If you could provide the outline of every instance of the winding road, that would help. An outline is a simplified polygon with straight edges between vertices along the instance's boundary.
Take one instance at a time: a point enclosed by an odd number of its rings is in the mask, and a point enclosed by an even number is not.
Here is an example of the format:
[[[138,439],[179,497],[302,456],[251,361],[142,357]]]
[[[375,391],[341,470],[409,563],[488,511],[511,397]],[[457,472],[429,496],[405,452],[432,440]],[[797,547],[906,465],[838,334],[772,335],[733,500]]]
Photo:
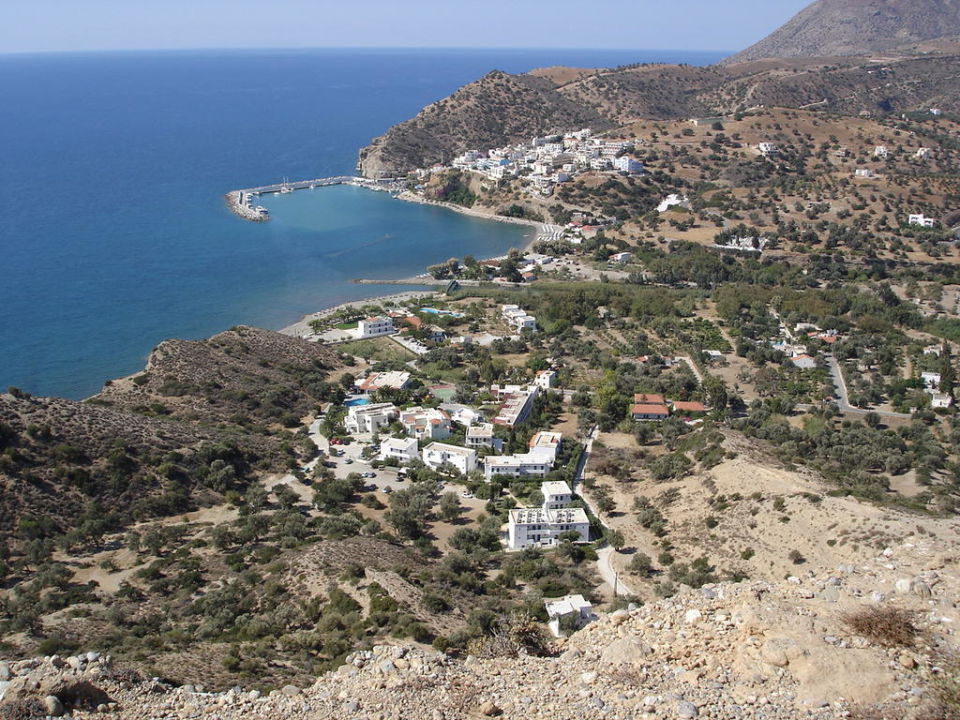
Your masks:
[[[840,367],[838,362],[834,356],[831,354],[826,357],[831,378],[836,390],[838,408],[841,412],[846,413],[865,415],[872,412],[881,417],[895,418],[900,419],[911,419],[911,414],[879,410],[869,410],[855,407],[849,404],[848,390]]]

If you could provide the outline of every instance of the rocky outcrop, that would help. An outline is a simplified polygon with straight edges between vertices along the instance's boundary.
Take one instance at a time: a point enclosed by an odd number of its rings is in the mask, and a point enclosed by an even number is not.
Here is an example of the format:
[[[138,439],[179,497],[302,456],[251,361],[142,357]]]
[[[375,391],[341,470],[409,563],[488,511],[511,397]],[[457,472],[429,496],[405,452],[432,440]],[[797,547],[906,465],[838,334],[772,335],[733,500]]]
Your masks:
[[[771,720],[848,717],[852,708],[883,708],[882,717],[953,717],[936,693],[950,667],[943,665],[955,640],[953,629],[960,617],[953,603],[956,581],[950,560],[932,558],[919,577],[897,577],[897,557],[881,557],[891,567],[841,568],[831,576],[793,578],[781,583],[750,582],[705,586],[640,608],[616,611],[557,644],[554,657],[468,657],[463,660],[415,647],[383,645],[348,655],[344,666],[317,679],[313,686],[205,693],[199,685],[176,687],[68,661],[31,661],[6,666],[18,688],[15,701],[41,703],[65,678],[83,677],[116,703],[111,716],[123,720],[142,720],[159,717],[243,720],[297,717],[306,720],[342,718],[428,718],[435,720],[494,717],[576,720],[598,716],[614,720],[666,718],[764,718]],[[848,617],[864,608],[901,608],[911,613],[916,632],[900,646],[886,646],[878,637],[853,631]]]
[[[725,60],[726,64],[769,58],[857,56],[893,51],[918,42],[960,35],[960,0],[819,0],[803,10],[775,32],[749,48]]]

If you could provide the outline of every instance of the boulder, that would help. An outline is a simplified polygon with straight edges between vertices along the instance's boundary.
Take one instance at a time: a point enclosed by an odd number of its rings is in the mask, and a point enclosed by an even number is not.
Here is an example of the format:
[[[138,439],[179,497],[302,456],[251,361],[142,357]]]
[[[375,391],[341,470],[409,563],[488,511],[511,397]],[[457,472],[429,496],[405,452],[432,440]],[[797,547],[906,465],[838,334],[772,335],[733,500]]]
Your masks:
[[[642,665],[646,658],[652,654],[652,648],[637,638],[631,637],[625,637],[614,641],[606,646],[602,652],[599,661],[601,667],[613,668],[628,665]]]

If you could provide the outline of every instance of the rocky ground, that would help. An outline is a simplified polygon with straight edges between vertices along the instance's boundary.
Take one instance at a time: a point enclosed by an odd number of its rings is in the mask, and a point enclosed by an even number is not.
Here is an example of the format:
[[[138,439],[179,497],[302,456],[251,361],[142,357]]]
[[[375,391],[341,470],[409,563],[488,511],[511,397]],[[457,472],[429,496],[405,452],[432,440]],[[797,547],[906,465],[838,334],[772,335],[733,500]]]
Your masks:
[[[220,694],[204,693],[202,676],[194,684],[177,687],[121,670],[96,654],[0,664],[0,716],[7,720],[69,713],[78,718],[105,714],[126,720],[205,718],[223,720],[258,718],[350,719],[429,718],[436,720],[492,716],[559,719],[695,718],[948,718],[957,716],[936,690],[956,681],[949,664],[960,614],[955,604],[957,579],[953,558],[929,557],[928,569],[913,577],[898,573],[898,555],[911,549],[896,547],[881,555],[878,567],[840,567],[833,574],[789,578],[781,583],[750,582],[685,589],[673,598],[608,615],[556,644],[554,657],[470,657],[459,659],[417,647],[383,646],[350,655],[344,665],[305,688],[287,686],[265,694],[236,688]],[[864,625],[856,625],[851,618],[872,618]]]

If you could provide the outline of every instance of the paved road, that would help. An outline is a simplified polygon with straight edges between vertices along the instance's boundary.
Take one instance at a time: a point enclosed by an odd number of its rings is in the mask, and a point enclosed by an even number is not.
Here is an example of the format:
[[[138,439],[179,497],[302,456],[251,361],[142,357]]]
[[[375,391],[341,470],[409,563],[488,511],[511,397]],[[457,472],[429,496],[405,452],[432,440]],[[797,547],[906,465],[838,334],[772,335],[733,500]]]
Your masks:
[[[600,574],[604,581],[613,589],[615,589],[617,596],[631,596],[635,595],[625,583],[618,577],[618,573],[613,569],[611,560],[615,551],[613,547],[608,545],[597,551],[598,557],[597,567]]]
[[[838,408],[841,412],[846,413],[865,415],[871,411],[881,417],[885,417],[901,419],[911,419],[910,414],[879,410],[867,410],[850,405],[847,388],[838,360],[831,354],[826,357],[831,378],[836,390]]]

